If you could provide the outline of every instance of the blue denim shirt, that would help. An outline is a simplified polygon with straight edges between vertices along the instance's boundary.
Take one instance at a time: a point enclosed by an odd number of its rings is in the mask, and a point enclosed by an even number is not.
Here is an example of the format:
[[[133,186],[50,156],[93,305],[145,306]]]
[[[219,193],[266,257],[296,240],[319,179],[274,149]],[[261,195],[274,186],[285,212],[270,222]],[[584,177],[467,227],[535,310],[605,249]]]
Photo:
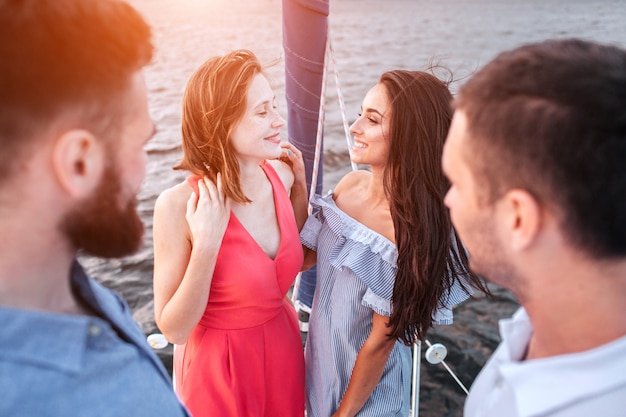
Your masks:
[[[96,312],[94,316],[63,315],[31,310],[12,309],[0,307],[0,416],[22,417],[69,416],[127,417],[189,416],[173,391],[170,378],[162,364],[147,343],[144,335],[132,318],[127,304],[120,296],[87,277],[79,263],[75,262],[70,273],[73,293]]]

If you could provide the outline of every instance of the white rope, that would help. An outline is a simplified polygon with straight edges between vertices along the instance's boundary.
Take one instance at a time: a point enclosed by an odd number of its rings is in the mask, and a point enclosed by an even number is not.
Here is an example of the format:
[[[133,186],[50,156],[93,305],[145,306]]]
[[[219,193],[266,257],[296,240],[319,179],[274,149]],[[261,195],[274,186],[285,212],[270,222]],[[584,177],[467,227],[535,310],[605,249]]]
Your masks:
[[[332,62],[338,98],[347,145],[349,150],[352,145],[352,140],[349,128],[345,106],[345,101],[343,95],[333,48],[329,28],[326,41],[324,65],[323,70],[318,119],[317,134],[316,138],[314,162],[313,166],[309,198],[309,202],[313,197],[317,188],[317,183],[321,154],[321,150],[322,146],[325,115],[325,103],[327,76],[329,63]],[[351,161],[352,170],[358,170],[357,165]],[[311,212],[311,207],[309,203],[309,215]]]
[[[318,118],[317,134],[316,138],[314,162],[313,166],[309,198],[308,212],[311,214],[311,207],[310,202],[316,192],[318,175],[321,155],[321,150],[323,138],[323,131],[325,115],[326,78],[327,74],[327,70],[329,50],[329,38],[327,38],[325,51],[325,55],[320,96],[320,100]]]
[[[445,353],[443,357],[436,353],[435,354],[435,355],[448,372],[462,389],[465,393],[466,395],[470,394],[468,390],[460,380],[457,376],[446,363],[444,359],[445,357]],[[425,339],[425,343],[430,347],[432,347],[433,346],[429,340]]]
[[[333,66],[338,97],[346,140],[348,148],[350,150],[353,145],[346,114],[346,112],[343,95],[336,63],[330,35],[330,30],[327,36],[327,44]],[[352,170],[357,170],[358,168],[356,164],[351,161]]]

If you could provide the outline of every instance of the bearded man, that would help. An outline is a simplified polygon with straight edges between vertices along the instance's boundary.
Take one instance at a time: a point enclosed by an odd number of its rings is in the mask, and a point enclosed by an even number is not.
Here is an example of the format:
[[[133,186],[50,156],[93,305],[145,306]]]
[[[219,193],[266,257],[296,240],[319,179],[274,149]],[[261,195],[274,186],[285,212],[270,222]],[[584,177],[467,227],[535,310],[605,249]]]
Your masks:
[[[79,249],[96,256],[117,257],[133,253],[142,243],[143,226],[136,210],[136,195],[143,180],[147,158],[144,146],[156,131],[148,111],[142,68],[151,61],[152,49],[149,26],[131,6],[118,0],[0,0],[0,323],[0,416],[187,416],[171,387],[169,376],[133,320],[125,300],[87,276],[75,258]]]

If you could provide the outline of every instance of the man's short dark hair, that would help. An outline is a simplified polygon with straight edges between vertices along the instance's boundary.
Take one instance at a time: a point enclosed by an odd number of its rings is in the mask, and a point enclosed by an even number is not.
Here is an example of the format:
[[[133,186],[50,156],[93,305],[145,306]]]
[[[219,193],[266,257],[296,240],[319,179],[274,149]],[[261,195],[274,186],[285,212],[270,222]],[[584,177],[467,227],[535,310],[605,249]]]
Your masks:
[[[603,258],[622,257],[626,255],[626,51],[618,47],[574,39],[548,41],[527,45],[499,55],[475,74],[459,91],[455,106],[466,115],[468,123],[468,152],[464,155],[474,172],[486,187],[484,191],[487,200],[493,202],[509,189],[520,188],[527,190],[542,204],[553,208],[560,215],[561,225],[571,244],[596,257]]]
[[[0,0],[0,180],[7,176],[16,154],[23,151],[28,144],[27,140],[46,128],[62,113],[77,113],[82,126],[77,127],[94,130],[97,135],[117,124],[116,101],[129,85],[131,75],[149,62],[153,51],[149,27],[136,10],[126,3],[118,0]]]

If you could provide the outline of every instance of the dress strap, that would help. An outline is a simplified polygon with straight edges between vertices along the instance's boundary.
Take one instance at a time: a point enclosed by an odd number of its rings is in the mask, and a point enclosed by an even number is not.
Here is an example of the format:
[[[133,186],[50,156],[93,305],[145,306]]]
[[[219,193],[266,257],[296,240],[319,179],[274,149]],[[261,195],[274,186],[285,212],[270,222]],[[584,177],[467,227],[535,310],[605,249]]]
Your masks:
[[[272,165],[266,161],[262,162],[260,166],[272,184],[273,187],[276,187],[276,185],[281,185],[283,189],[285,188],[280,177]]]
[[[199,196],[199,190],[198,183],[202,178],[201,176],[197,175],[191,175],[186,178],[186,181],[190,186],[196,194],[196,196]]]

